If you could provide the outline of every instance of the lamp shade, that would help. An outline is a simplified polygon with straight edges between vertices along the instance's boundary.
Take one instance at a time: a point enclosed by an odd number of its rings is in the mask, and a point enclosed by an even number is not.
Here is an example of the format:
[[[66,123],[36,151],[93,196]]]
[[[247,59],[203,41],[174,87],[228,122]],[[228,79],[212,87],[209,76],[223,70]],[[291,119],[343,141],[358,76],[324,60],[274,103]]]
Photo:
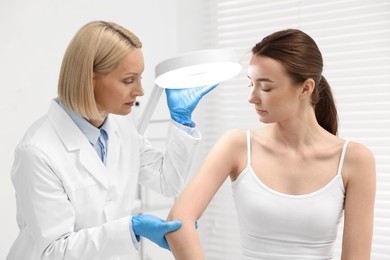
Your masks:
[[[159,63],[155,67],[155,83],[162,88],[189,88],[216,84],[234,77],[241,71],[242,67],[239,62],[239,58],[237,54],[231,50],[221,49],[211,49],[205,50],[191,52],[177,56]]]
[[[163,88],[187,88],[204,86],[216,84],[234,77],[241,71],[242,67],[239,62],[239,58],[237,54],[231,50],[217,49],[210,49],[186,53],[163,61],[155,66],[155,84],[153,88],[149,99],[146,105],[138,125],[138,130],[140,134],[144,134],[145,131],[163,91]]]

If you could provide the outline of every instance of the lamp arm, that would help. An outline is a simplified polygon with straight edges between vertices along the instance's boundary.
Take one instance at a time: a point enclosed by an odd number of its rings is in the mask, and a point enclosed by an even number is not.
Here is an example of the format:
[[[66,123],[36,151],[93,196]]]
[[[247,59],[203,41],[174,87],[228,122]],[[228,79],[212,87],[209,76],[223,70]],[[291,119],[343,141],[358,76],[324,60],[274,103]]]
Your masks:
[[[160,88],[156,83],[153,88],[147,103],[138,124],[138,132],[142,135],[144,134],[153,114],[160,98],[164,88]]]

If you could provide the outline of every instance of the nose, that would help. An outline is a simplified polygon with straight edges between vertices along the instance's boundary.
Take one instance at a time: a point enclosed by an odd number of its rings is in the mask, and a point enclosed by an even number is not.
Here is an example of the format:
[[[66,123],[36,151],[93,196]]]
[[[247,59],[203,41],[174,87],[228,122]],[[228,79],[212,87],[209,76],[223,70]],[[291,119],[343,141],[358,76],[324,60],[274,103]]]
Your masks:
[[[132,92],[132,96],[143,96],[144,94],[144,90],[142,86],[142,84],[140,81],[138,85],[137,83],[137,85],[133,90]]]
[[[248,98],[248,102],[252,104],[257,104],[261,102],[260,98],[257,92],[256,93],[256,89],[255,87],[251,87],[251,90],[250,94]]]

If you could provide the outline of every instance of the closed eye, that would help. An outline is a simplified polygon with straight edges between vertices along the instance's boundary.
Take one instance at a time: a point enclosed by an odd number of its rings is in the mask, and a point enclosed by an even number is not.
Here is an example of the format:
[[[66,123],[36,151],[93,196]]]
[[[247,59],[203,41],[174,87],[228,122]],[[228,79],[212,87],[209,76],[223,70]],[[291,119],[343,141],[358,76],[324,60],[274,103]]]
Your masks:
[[[136,77],[130,77],[125,79],[122,81],[126,84],[130,84],[134,83],[136,79],[134,78]],[[143,77],[139,77],[140,81],[142,78]]]
[[[264,92],[270,92],[272,88],[264,88],[260,86],[260,89]],[[248,86],[249,88],[254,87],[253,83],[250,83]]]

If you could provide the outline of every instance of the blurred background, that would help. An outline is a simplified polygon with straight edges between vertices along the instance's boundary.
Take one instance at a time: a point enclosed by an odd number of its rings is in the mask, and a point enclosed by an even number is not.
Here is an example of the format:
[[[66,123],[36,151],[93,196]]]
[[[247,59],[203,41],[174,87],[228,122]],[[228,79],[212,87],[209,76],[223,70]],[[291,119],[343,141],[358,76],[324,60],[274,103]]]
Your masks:
[[[0,80],[0,148],[0,259],[5,259],[9,249],[18,232],[14,192],[10,177],[14,149],[28,127],[36,120],[47,112],[50,102],[57,94],[57,81],[62,57],[69,42],[77,30],[86,23],[93,20],[110,20],[122,25],[134,32],[142,40],[146,66],[143,78],[143,85],[146,93],[133,113],[135,121],[141,115],[154,83],[154,66],[163,60],[188,51],[215,48],[228,48],[240,53],[243,70],[237,77],[222,84],[202,100],[193,117],[203,135],[201,152],[194,160],[193,175],[210,148],[223,133],[232,128],[256,128],[261,126],[252,108],[247,101],[249,93],[246,71],[252,46],[267,35],[275,31],[288,28],[298,28],[312,36],[322,51],[325,66],[323,74],[333,88],[340,119],[339,136],[362,143],[373,151],[377,162],[377,189],[374,234],[371,260],[390,260],[390,2],[385,0],[330,0],[326,1],[292,0],[145,0],[141,1],[121,0],[105,1],[101,0],[67,1],[39,0],[35,1],[19,0],[8,1],[0,0]],[[240,237],[230,187],[229,179],[221,188],[200,220],[198,230],[207,259],[240,260]],[[164,148],[164,139],[169,118],[163,94],[146,133],[156,146]],[[173,200],[164,198],[153,192],[140,188],[139,207],[134,210],[166,217]],[[144,240],[139,258],[143,260],[173,259],[170,253]],[[341,224],[337,248],[337,255],[340,251]]]

